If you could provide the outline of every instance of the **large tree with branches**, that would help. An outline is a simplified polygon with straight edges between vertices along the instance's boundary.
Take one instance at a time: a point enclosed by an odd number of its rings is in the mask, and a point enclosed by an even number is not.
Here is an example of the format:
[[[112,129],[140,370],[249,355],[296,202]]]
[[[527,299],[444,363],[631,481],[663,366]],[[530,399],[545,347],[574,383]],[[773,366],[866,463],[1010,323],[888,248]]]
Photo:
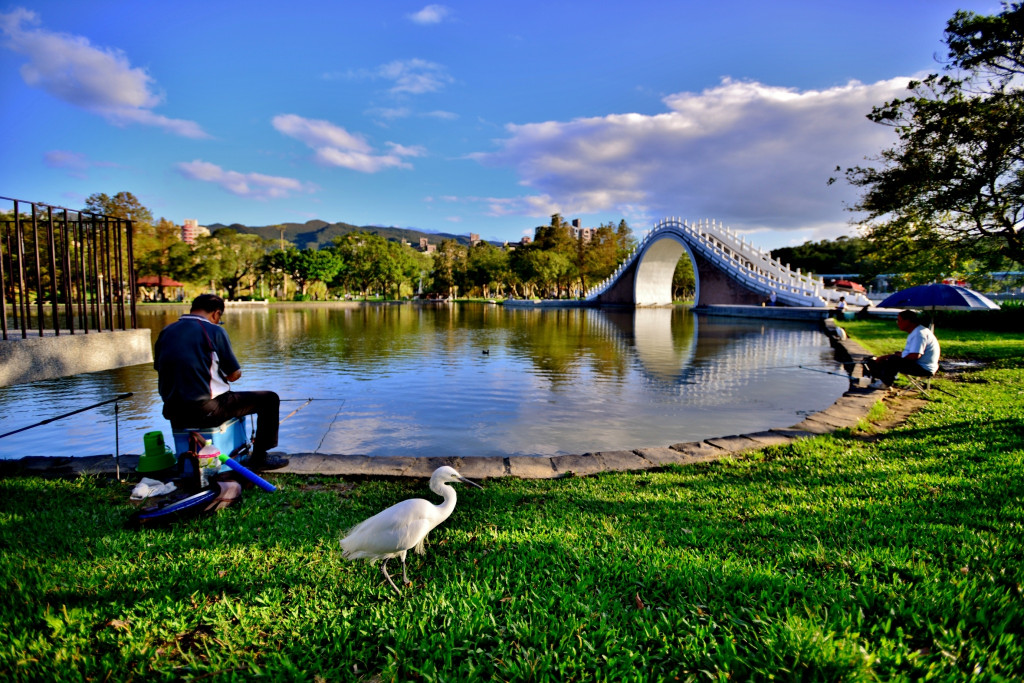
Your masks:
[[[948,22],[944,39],[949,49],[945,72],[908,84],[909,95],[873,109],[870,120],[894,127],[899,141],[881,154],[876,165],[846,169],[847,180],[865,191],[853,210],[866,212],[864,237],[884,247],[883,259],[894,263],[929,262],[937,269],[936,256],[952,271],[969,259],[995,265],[1005,259],[1024,264],[1024,191],[1024,92],[1020,86],[1024,71],[1024,2],[1004,3],[1002,13],[990,17],[960,10]]]

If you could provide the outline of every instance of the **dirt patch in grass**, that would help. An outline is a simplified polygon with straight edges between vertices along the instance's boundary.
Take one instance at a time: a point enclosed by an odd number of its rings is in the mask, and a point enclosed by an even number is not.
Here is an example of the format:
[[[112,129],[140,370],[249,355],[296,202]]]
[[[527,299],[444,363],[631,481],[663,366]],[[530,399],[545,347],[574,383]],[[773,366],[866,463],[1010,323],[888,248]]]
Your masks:
[[[880,419],[870,421],[871,431],[856,430],[851,436],[866,441],[875,441],[888,430],[904,423],[911,415],[919,410],[929,402],[917,392],[901,392],[887,395],[883,400],[886,410]]]
[[[299,490],[311,492],[325,491],[330,492],[334,492],[341,496],[348,495],[353,489],[355,484],[348,481],[341,480],[337,482],[327,482],[323,481],[298,483],[296,486]]]
[[[895,394],[884,399],[887,411],[880,421],[873,423],[882,429],[888,429],[904,423],[908,417],[922,408],[928,401],[917,392],[907,392],[900,394]]]

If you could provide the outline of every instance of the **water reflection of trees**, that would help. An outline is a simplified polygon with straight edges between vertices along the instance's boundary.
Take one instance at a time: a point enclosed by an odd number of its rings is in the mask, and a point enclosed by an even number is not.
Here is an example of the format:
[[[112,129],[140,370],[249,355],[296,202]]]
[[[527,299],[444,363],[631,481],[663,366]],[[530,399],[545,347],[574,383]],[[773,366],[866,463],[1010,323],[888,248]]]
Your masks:
[[[540,375],[555,385],[568,382],[585,369],[602,378],[621,379],[628,373],[628,363],[622,338],[611,331],[598,310],[575,309],[550,309],[537,311],[517,309],[507,310],[510,338],[510,352],[534,366]]]
[[[730,319],[702,319],[684,308],[602,310],[577,308],[541,309],[516,309],[484,304],[382,305],[255,309],[228,309],[226,325],[243,366],[274,361],[304,361],[313,366],[340,364],[370,370],[405,361],[429,365],[460,357],[503,354],[530,364],[543,377],[556,385],[588,370],[603,378],[623,379],[633,362],[650,381],[677,383],[716,383],[726,376],[739,383],[770,368],[796,363],[792,350],[805,344],[794,344],[793,333],[819,337],[812,327]],[[141,322],[155,332],[179,317],[181,310],[161,310],[140,316]]]
[[[580,309],[515,310],[487,304],[431,305],[367,305],[348,307],[317,307],[255,311],[228,309],[226,326],[242,364],[266,361],[308,361],[318,366],[340,363],[352,368],[377,369],[399,362],[442,363],[460,357],[503,354],[529,363],[553,383],[568,379],[585,366],[601,376],[624,377],[628,370],[622,336],[609,327],[600,312]]]
[[[698,316],[683,308],[623,310],[570,309],[524,310],[491,305],[402,305],[228,308],[225,323],[244,371],[243,388],[274,388],[286,396],[351,396],[345,430],[372,444],[401,432],[418,443],[425,423],[435,422],[438,414],[462,425],[467,416],[489,436],[479,437],[481,449],[491,442],[494,429],[504,429],[502,442],[547,439],[561,430],[576,433],[575,419],[589,425],[590,436],[601,429],[616,434],[660,413],[682,420],[734,415],[726,405],[775,407],[781,396],[806,393],[793,376],[761,376],[808,361],[808,349],[828,347],[814,327]],[[122,451],[138,451],[144,431],[168,428],[161,417],[153,366],[143,365],[5,388],[0,393],[0,420],[9,430],[129,391],[136,395],[120,405]],[[13,457],[26,447],[38,448],[45,442],[83,443],[89,453],[113,452],[113,406],[106,406],[79,423],[55,423],[57,432],[32,431],[0,443],[0,457]],[[143,309],[139,321],[155,333],[180,317],[185,307]],[[320,414],[312,407],[287,425],[294,433],[300,423],[319,440],[332,410]],[[515,425],[543,423],[548,431],[539,437]],[[627,420],[628,425],[608,419],[609,412]],[[648,408],[648,395],[660,396]],[[368,382],[353,392],[353,382]]]
[[[554,385],[571,380],[585,370],[604,378],[624,379],[633,363],[648,380],[661,383],[715,383],[727,376],[737,383],[768,368],[792,363],[793,332],[802,331],[817,338],[818,332],[807,326],[790,326],[732,319],[704,319],[703,324],[688,309],[676,308],[604,310],[576,308],[542,309],[516,309],[484,304],[383,305],[228,310],[226,325],[243,366],[266,362],[304,362],[317,367],[339,364],[371,371],[399,363],[443,364],[454,358],[503,354],[526,363]],[[179,317],[180,310],[142,316],[143,323],[156,331]]]

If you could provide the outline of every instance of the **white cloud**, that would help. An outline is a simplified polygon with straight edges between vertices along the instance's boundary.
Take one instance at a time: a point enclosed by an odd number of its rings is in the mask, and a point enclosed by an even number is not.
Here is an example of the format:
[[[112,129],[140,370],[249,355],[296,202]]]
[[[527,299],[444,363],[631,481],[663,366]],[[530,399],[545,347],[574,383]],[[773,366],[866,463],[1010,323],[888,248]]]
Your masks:
[[[183,176],[190,179],[215,184],[237,196],[261,200],[286,198],[297,192],[311,192],[316,189],[313,185],[291,178],[254,173],[244,173],[222,169],[219,165],[199,160],[178,163],[176,167]]]
[[[402,119],[411,116],[412,114],[411,110],[405,107],[396,107],[392,108],[375,108],[367,110],[368,115],[388,120]]]
[[[324,120],[307,119],[293,114],[275,116],[271,123],[277,131],[299,140],[308,146],[315,149],[326,147],[342,148],[360,152],[369,152],[372,148],[359,136],[348,133],[345,129]]]
[[[163,95],[153,90],[154,80],[143,68],[133,67],[121,50],[93,47],[87,38],[28,27],[39,23],[38,15],[22,7],[0,15],[0,29],[5,47],[29,58],[19,71],[26,85],[39,88],[59,99],[100,115],[116,125],[135,123],[158,127],[174,134],[192,138],[210,137],[193,121],[169,118],[154,113],[152,109],[162,103]]]
[[[398,156],[421,157],[426,155],[426,151],[424,147],[420,146],[406,146],[391,142],[388,142],[387,145],[393,154]]]
[[[405,60],[395,60],[371,69],[354,69],[343,72],[330,72],[322,75],[325,80],[349,79],[354,80],[384,80],[392,82],[389,92],[394,95],[414,95],[437,92],[454,81],[443,65],[417,58]]]
[[[429,118],[434,118],[442,120],[455,120],[459,118],[459,115],[453,112],[441,110],[435,110],[430,112],[424,112],[421,116]]]
[[[113,167],[118,164],[111,162],[92,161],[85,154],[64,150],[52,150],[44,154],[44,161],[49,168],[62,169],[75,178],[86,178],[90,169],[98,167]]]
[[[315,158],[323,164],[338,166],[365,173],[373,173],[389,168],[400,168],[409,169],[413,166],[402,159],[406,157],[424,156],[425,150],[421,147],[408,147],[395,143],[386,143],[390,150],[388,154],[378,154],[361,136],[352,134],[341,127],[324,120],[307,119],[293,114],[275,116],[272,122],[275,129],[304,143],[315,152]]]
[[[389,91],[394,94],[406,93],[411,94],[421,94],[439,91],[446,85],[454,81],[443,66],[423,59],[411,59],[409,60],[396,60],[378,67],[375,73],[378,77],[395,82]]]
[[[47,165],[53,168],[65,168],[73,170],[83,170],[89,167],[90,163],[84,154],[63,150],[53,150],[44,154],[44,159]]]
[[[425,25],[438,24],[445,20],[451,12],[449,8],[443,5],[435,4],[431,4],[426,6],[417,12],[406,16],[415,23]]]
[[[536,216],[615,212],[651,220],[671,215],[689,219],[713,218],[740,230],[800,230],[833,234],[851,218],[843,203],[855,201],[855,190],[842,183],[826,186],[834,167],[859,164],[893,142],[893,132],[864,118],[873,106],[903,95],[909,78],[902,77],[871,84],[855,82],[821,91],[803,91],[724,79],[720,85],[700,93],[677,93],[664,98],[666,111],[654,115],[626,114],[506,126],[510,135],[495,153],[473,155],[483,164],[514,167],[523,185],[535,191],[534,195],[489,203],[496,216],[517,213]]]
[[[367,115],[388,121],[413,117],[433,119],[447,121],[457,120],[460,116],[452,112],[437,110],[427,112],[417,113],[406,107],[397,107],[393,108],[373,108],[369,109],[365,112]]]

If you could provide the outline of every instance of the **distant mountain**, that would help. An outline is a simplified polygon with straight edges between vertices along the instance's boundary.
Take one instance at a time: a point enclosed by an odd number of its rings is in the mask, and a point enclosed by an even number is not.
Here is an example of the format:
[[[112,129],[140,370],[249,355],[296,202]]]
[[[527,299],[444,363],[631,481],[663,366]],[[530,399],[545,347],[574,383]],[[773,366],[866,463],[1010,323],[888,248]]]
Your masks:
[[[206,226],[212,233],[220,229],[228,228],[243,234],[254,234],[269,240],[284,240],[300,249],[318,249],[332,244],[334,238],[353,232],[365,232],[379,235],[390,241],[407,241],[418,247],[421,238],[427,238],[430,244],[438,244],[445,239],[452,239],[463,245],[469,245],[469,236],[446,233],[434,233],[394,227],[366,226],[357,226],[341,222],[331,223],[320,220],[312,220],[305,223],[285,223],[275,226],[265,226],[259,227],[237,224],[225,225],[216,223]]]

